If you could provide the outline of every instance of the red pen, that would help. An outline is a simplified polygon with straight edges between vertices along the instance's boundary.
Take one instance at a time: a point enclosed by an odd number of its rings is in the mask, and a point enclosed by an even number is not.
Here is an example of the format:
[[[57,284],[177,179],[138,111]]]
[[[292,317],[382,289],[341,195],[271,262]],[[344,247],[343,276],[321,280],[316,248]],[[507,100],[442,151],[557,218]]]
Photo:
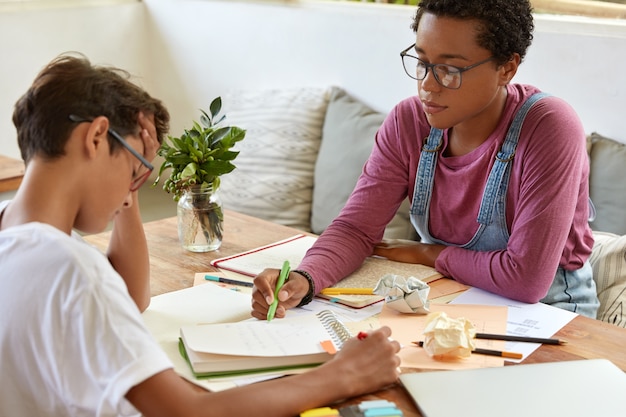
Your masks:
[[[366,332],[360,331],[357,336],[358,340],[362,340],[366,338],[367,338],[368,334]]]

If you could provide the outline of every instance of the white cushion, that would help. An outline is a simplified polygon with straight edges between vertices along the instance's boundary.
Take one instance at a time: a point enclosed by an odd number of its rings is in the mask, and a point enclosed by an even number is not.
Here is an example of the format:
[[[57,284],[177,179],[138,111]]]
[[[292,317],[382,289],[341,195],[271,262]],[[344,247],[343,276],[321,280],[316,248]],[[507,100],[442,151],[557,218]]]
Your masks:
[[[300,88],[285,88],[254,91],[233,91],[223,96],[223,113],[227,116],[222,124],[238,126],[247,130],[245,139],[236,145],[240,153],[234,163],[237,169],[221,178],[221,196],[225,208],[310,232],[310,221],[313,185],[313,172],[321,140],[322,128],[330,90],[326,88],[304,87]]]
[[[597,289],[600,306],[597,317],[600,320],[622,327],[626,328],[626,235],[618,235],[606,232],[594,232],[595,243],[589,260],[592,266]]]

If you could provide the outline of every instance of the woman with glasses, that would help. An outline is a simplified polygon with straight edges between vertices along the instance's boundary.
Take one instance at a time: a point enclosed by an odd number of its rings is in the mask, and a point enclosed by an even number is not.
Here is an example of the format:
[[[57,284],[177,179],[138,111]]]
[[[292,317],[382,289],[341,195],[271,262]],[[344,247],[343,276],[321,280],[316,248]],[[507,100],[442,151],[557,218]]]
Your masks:
[[[422,0],[414,17],[415,41],[400,53],[406,75],[416,80],[418,94],[396,105],[377,133],[375,146],[345,207],[308,253],[279,296],[278,318],[287,309],[306,302],[313,294],[343,278],[358,268],[366,257],[373,254],[404,262],[431,265],[448,278],[513,299],[530,303],[543,302],[594,318],[599,305],[588,259],[594,242],[588,223],[588,164],[583,127],[573,108],[559,98],[542,93],[538,88],[511,82],[532,41],[534,25],[529,0]],[[384,229],[406,197],[411,201],[411,220],[420,237],[420,243],[381,242]],[[253,303],[254,316],[262,318],[273,297],[271,291],[277,271],[267,270],[257,277]]]

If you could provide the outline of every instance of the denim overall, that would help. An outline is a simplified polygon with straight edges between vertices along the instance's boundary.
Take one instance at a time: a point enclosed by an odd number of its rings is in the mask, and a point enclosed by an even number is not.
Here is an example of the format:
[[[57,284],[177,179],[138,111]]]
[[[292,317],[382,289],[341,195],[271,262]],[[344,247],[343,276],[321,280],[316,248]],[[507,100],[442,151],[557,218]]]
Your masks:
[[[420,236],[423,243],[438,244],[453,246],[476,251],[493,251],[506,249],[510,237],[505,217],[506,199],[512,161],[514,156],[523,122],[533,104],[548,94],[538,92],[526,100],[515,116],[492,168],[486,184],[477,219],[479,226],[474,236],[464,245],[455,245],[432,237],[429,233],[429,212],[438,153],[442,146],[443,130],[432,128],[422,150],[416,176],[414,195],[410,212],[412,223]],[[579,270],[567,271],[559,267],[547,295],[541,302],[591,317],[595,319],[599,303],[596,292],[595,283],[592,278],[592,269],[588,261]]]

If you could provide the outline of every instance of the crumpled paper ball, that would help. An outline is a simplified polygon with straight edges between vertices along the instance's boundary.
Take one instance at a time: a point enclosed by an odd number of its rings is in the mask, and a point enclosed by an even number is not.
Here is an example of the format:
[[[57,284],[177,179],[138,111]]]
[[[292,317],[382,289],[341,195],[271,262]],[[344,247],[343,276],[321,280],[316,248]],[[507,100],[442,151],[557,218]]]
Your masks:
[[[387,274],[380,278],[373,291],[377,295],[384,296],[386,305],[394,310],[405,313],[429,314],[429,303],[427,298],[430,288],[426,283],[414,277],[410,277],[406,278],[402,276],[391,274]]]
[[[428,315],[427,319],[427,323],[423,333],[425,337],[423,347],[429,355],[435,357],[462,358],[469,357],[472,351],[475,347],[474,340],[476,334],[476,330],[470,321],[462,317],[458,318],[451,318],[444,312],[433,312]]]

